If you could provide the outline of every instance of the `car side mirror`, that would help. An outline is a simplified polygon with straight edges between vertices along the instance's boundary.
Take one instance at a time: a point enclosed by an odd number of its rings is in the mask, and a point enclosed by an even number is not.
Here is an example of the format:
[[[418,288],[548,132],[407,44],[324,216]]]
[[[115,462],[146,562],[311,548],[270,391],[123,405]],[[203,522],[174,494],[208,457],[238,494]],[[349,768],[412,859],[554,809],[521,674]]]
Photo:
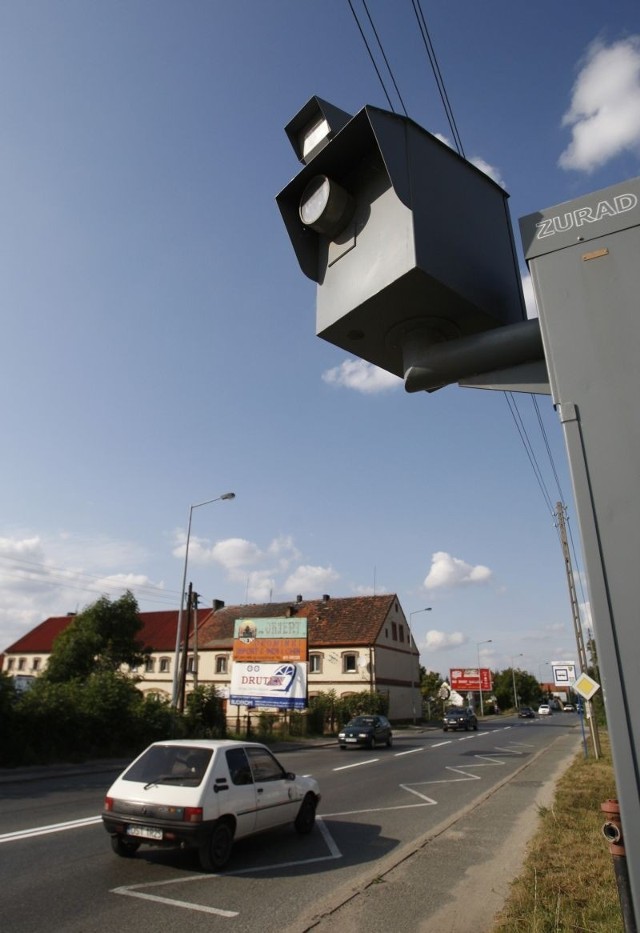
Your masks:
[[[287,772],[285,775],[285,780],[289,781],[293,781],[296,777],[295,773],[291,772]]]

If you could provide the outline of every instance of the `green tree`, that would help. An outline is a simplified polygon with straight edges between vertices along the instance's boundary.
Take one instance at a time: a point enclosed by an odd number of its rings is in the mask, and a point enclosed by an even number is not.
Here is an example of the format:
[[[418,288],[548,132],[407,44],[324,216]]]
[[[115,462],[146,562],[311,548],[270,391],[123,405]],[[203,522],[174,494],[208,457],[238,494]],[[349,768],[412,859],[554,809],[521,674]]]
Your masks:
[[[438,699],[438,693],[443,682],[444,678],[438,673],[433,671],[429,671],[421,665],[420,670],[421,679],[420,687],[424,717],[430,722],[438,718],[442,711],[443,707],[442,701]]]
[[[91,674],[103,672],[116,672],[123,663],[133,666],[141,664],[149,654],[138,637],[142,626],[139,616],[137,600],[129,590],[122,596],[113,602],[105,595],[78,614],[71,623],[55,640],[44,677],[50,683],[62,683],[72,680],[85,681]]]
[[[442,676],[438,673],[433,671],[429,671],[421,665],[420,670],[421,677],[420,688],[423,699],[427,699],[431,697],[436,698],[439,690],[443,682]]]
[[[515,707],[514,682],[519,706],[534,706],[540,701],[540,686],[536,678],[526,671],[509,667],[501,672],[493,672],[493,691],[500,709],[510,709]]]

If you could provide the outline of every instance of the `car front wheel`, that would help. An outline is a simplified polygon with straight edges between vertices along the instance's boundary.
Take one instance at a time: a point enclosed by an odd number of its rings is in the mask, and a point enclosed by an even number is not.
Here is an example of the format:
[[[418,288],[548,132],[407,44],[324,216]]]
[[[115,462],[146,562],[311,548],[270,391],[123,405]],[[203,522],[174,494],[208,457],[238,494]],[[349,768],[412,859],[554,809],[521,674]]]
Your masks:
[[[111,842],[112,850],[118,855],[122,857],[129,858],[133,857],[141,844],[137,841],[128,839],[120,835],[111,835]]]
[[[227,863],[230,857],[233,841],[234,832],[230,824],[225,821],[220,821],[214,827],[212,831],[199,848],[199,857],[203,870],[208,872],[221,870]]]
[[[296,831],[300,834],[309,834],[312,830],[315,824],[317,800],[312,794],[307,794],[304,798],[295,820],[294,824]]]

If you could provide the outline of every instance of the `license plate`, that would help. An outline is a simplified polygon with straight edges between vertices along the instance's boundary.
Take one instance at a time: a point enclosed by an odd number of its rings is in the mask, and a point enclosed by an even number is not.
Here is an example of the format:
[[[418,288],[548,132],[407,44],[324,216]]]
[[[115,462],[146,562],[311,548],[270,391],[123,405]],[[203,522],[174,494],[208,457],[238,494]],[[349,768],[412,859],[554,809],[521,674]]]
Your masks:
[[[347,743],[357,743],[357,739],[348,737],[346,740]]]
[[[163,836],[162,830],[157,828],[142,826],[127,826],[127,835],[142,838],[157,840],[162,840]]]

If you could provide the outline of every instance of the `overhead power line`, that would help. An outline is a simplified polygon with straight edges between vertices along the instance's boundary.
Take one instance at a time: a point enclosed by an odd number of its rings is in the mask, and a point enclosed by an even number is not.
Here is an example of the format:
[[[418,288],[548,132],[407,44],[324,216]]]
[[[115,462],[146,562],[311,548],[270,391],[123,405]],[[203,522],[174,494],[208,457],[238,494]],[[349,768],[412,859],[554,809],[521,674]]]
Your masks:
[[[424,14],[419,0],[412,0],[412,4],[418,25],[429,61],[433,72],[437,87],[457,150],[460,155],[465,157],[464,150],[444,81],[437,59]]]
[[[348,4],[372,63],[388,103],[391,111],[395,113],[395,109],[393,105],[384,81],[376,63],[374,56],[361,24],[359,20],[351,0],[347,0]],[[374,33],[380,47],[380,41],[374,27]],[[367,9],[367,14],[372,25],[372,21]],[[386,57],[383,52],[383,56],[386,63]]]

